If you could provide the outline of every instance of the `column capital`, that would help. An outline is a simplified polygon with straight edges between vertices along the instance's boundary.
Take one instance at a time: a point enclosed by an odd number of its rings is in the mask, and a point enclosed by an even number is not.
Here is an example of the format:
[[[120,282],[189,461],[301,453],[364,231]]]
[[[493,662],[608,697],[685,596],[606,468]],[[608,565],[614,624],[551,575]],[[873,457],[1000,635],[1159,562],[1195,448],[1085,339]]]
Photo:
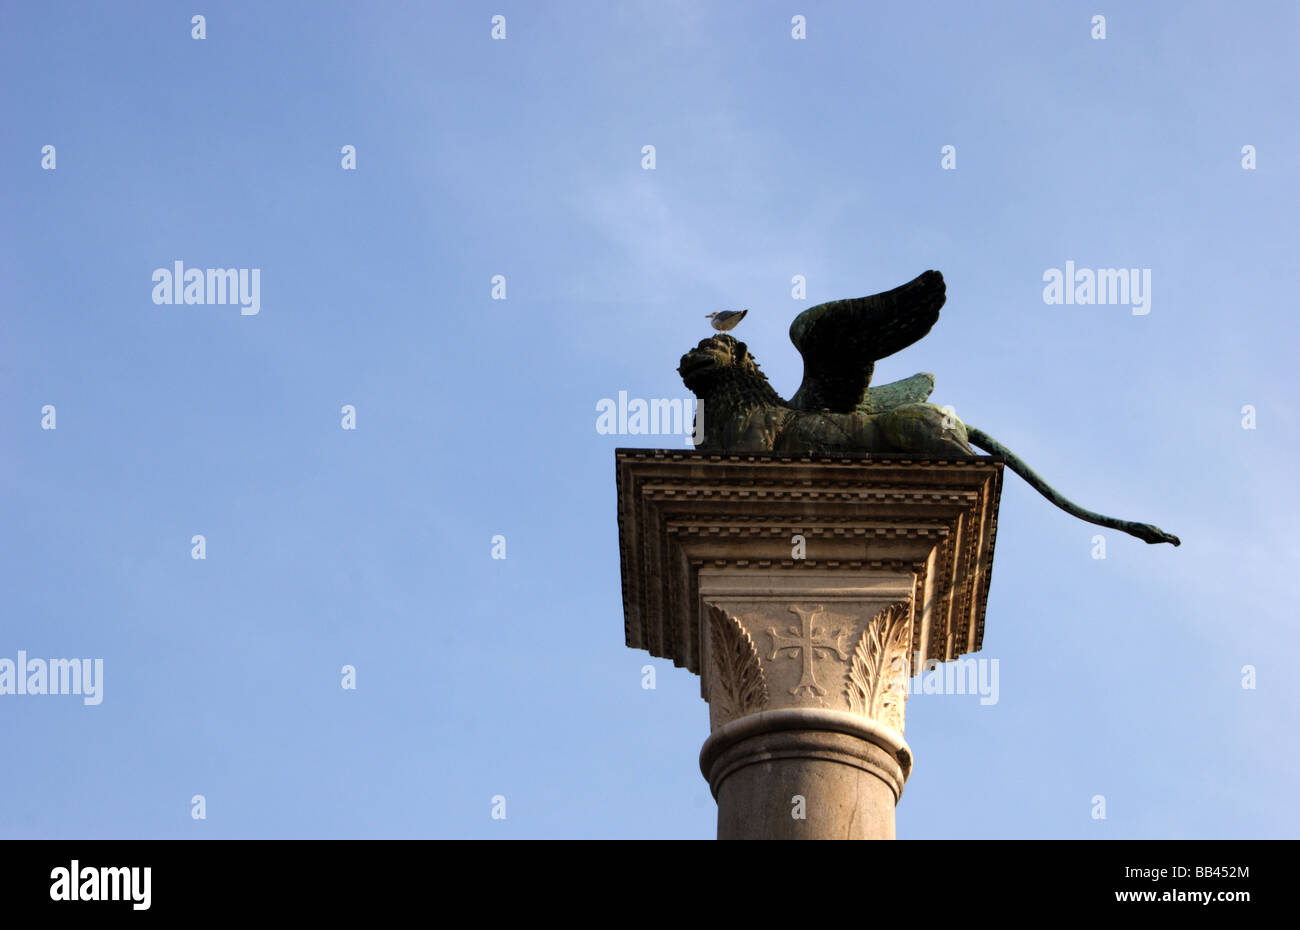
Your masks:
[[[900,455],[710,454],[688,451],[621,449],[615,451],[626,644],[701,674],[706,639],[701,583],[714,573],[716,590],[755,594],[793,584],[810,592],[826,579],[841,596],[854,590],[869,601],[890,586],[907,593],[913,604],[913,675],[927,659],[946,661],[981,648],[1003,467],[1000,457],[940,459]],[[796,558],[794,537],[803,538],[803,558]],[[782,575],[803,576],[797,583],[780,580]]]

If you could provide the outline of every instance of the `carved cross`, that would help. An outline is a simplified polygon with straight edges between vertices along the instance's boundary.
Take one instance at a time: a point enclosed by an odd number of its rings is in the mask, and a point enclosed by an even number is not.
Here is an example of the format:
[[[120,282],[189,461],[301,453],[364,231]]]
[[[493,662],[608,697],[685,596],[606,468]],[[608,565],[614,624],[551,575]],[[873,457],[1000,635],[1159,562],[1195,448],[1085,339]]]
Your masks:
[[[841,640],[847,634],[842,630],[835,630],[827,636],[823,628],[814,626],[814,621],[824,613],[824,608],[820,605],[808,612],[792,605],[789,610],[800,618],[801,627],[789,626],[789,635],[778,633],[774,626],[768,632],[772,639],[772,652],[770,659],[775,660],[781,651],[789,650],[788,658],[802,658],[802,673],[799,683],[788,693],[797,696],[801,691],[820,696],[827,692],[816,684],[814,673],[814,658],[824,658],[832,651],[844,662],[850,655],[841,647]]]

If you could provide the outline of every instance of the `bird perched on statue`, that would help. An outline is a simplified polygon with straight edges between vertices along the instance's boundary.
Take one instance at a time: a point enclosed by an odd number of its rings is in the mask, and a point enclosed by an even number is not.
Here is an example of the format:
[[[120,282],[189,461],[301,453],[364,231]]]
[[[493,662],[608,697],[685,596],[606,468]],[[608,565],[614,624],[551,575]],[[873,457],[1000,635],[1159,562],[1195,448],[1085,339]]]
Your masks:
[[[728,331],[734,328],[744,317],[749,310],[745,309],[738,311],[730,311],[726,310],[707,314],[706,318],[711,320],[713,328],[719,331]]]

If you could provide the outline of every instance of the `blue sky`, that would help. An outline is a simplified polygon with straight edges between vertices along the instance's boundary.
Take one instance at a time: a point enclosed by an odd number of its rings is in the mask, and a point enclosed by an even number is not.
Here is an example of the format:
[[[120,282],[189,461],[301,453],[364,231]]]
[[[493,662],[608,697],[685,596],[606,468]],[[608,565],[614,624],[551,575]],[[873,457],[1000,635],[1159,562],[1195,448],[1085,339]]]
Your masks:
[[[934,371],[937,401],[1002,440],[1080,504],[1179,533],[1178,550],[1106,533],[1106,559],[1092,558],[1095,528],[1064,516],[1007,473],[982,655],[1000,661],[1000,699],[914,695],[906,725],[917,763],[897,813],[900,837],[1296,837],[1298,682],[1285,652],[1293,632],[1295,406],[1296,6],[1292,4],[641,3],[83,4],[0,4],[0,196],[0,656],[102,657],[105,697],[94,707],[73,696],[0,695],[0,837],[712,837],[715,809],[695,759],[709,728],[696,677],[624,646],[613,469],[616,446],[680,446],[680,437],[603,436],[594,427],[601,397],[684,397],[675,367],[716,308],[751,307],[739,335],[787,397],[801,376],[786,328],[807,305],[889,289],[932,267],[945,273],[949,302],[930,337],[877,366],[877,382]],[[261,309],[153,304],[151,273],[173,264],[260,269]],[[1151,269],[1151,310],[1043,303],[1043,274],[1065,265]],[[793,14],[807,15],[807,39],[790,38]],[[791,299],[792,276],[807,277],[807,301]],[[341,146],[356,146],[357,170],[341,169]],[[490,39],[495,13],[507,17],[507,40]],[[206,16],[206,39],[191,39],[191,14]],[[206,560],[191,559],[192,535],[206,536]],[[341,429],[342,405],[355,405],[357,429]],[[506,796],[507,819],[490,818],[493,795]],[[507,299],[491,299],[492,276],[506,276]],[[1107,16],[1107,38],[1090,38],[1095,13]],[[344,664],[357,668],[356,690],[339,686]],[[56,169],[41,170],[42,146],[56,146]],[[507,559],[490,558],[495,534],[507,537]],[[43,406],[56,407],[57,429],[41,429]],[[642,170],[642,146],[655,145],[656,169]]]

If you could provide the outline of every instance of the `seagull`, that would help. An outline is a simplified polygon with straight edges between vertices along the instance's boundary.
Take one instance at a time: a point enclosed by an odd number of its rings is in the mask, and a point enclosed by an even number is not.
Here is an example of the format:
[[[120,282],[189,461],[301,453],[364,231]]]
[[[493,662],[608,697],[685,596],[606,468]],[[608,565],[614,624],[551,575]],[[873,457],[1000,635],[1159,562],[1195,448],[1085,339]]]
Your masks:
[[[734,328],[743,318],[747,314],[748,309],[737,311],[723,311],[707,314],[706,318],[711,319],[713,328],[719,331],[728,331]]]

